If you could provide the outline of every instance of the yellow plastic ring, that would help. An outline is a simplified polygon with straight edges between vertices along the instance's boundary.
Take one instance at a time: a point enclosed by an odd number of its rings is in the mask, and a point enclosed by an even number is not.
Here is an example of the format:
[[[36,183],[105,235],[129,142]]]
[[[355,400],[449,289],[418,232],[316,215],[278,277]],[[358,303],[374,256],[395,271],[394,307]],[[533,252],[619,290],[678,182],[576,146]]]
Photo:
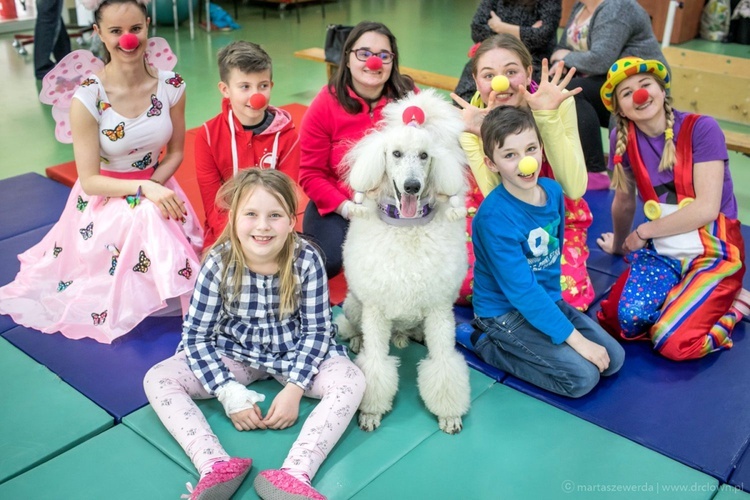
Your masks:
[[[683,199],[678,205],[679,208],[683,208],[688,205],[694,201],[694,198],[688,197],[687,197]]]
[[[661,217],[661,208],[658,202],[651,200],[647,200],[644,205],[644,212],[646,216],[649,220],[655,220]]]

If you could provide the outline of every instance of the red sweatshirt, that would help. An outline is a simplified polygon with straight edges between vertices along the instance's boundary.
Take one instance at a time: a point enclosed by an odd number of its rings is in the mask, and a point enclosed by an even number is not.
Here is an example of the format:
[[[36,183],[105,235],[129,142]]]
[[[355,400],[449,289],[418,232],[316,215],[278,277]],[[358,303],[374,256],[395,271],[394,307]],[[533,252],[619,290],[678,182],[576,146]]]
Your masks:
[[[215,204],[216,195],[222,184],[234,175],[234,171],[254,167],[275,168],[287,174],[296,182],[298,177],[299,165],[299,139],[290,115],[287,111],[271,106],[267,109],[275,115],[272,124],[265,130],[257,135],[245,130],[237,118],[232,115],[229,99],[223,99],[221,113],[207,122],[199,129],[195,143],[195,158],[197,179],[206,215],[204,249],[214,243],[226,224],[226,213],[218,211]],[[235,143],[233,144],[230,123],[230,115],[233,122]]]
[[[352,193],[340,174],[339,169],[342,158],[357,141],[381,119],[383,109],[389,101],[384,96],[374,105],[372,111],[368,111],[369,105],[349,88],[349,95],[362,103],[362,111],[356,114],[348,114],[337,100],[328,86],[322,88],[310,105],[303,118],[300,134],[300,158],[299,181],[302,188],[310,199],[314,202],[320,214],[324,215],[334,212],[339,205],[352,197]]]

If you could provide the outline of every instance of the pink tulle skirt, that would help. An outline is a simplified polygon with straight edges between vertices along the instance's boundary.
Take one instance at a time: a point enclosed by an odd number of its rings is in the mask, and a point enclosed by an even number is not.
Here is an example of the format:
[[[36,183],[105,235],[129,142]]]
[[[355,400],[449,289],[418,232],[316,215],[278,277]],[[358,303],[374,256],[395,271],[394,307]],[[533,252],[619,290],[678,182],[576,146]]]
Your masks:
[[[189,300],[200,264],[197,256],[202,246],[202,229],[191,206],[186,202],[188,213],[185,222],[165,219],[156,205],[143,197],[133,208],[124,197],[87,196],[76,181],[60,219],[38,244],[18,256],[21,264],[20,270],[14,281],[0,289],[0,313],[10,315],[16,323],[48,333],[60,332],[67,337],[75,339],[87,337],[107,344],[130,331],[146,317],[165,308],[169,299]],[[188,199],[177,183],[171,179],[164,184],[184,200]]]

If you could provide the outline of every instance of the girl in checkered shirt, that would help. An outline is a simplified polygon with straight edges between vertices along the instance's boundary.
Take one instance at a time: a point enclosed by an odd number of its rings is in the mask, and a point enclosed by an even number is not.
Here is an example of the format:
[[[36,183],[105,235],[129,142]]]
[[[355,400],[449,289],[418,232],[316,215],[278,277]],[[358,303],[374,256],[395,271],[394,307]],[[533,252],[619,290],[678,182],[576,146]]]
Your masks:
[[[189,498],[230,498],[250,471],[252,459],[229,457],[193,400],[217,397],[237,431],[261,429],[286,429],[297,421],[302,395],[322,400],[309,415],[280,470],[265,470],[256,476],[254,487],[262,499],[325,499],[311,485],[311,479],[348,426],[366,390],[363,373],[349,360],[345,347],[335,343],[336,327],[332,322],[325,268],[318,251],[294,231],[297,209],[294,184],[285,174],[275,170],[245,169],[221,189],[216,201],[229,209],[228,225],[206,255],[183,327],[182,342],[174,356],[152,367],[143,383],[149,401],[162,422],[186,452],[201,475]],[[274,398],[265,415],[257,404],[266,398],[245,386],[272,376],[284,387]]]

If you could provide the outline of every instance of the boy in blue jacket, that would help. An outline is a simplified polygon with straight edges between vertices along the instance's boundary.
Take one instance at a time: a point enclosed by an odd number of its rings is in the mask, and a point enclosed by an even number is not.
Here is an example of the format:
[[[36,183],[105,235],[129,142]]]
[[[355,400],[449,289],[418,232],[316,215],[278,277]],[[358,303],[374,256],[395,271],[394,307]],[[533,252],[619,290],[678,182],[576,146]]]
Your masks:
[[[592,390],[602,376],[612,375],[620,369],[624,360],[624,349],[594,321],[562,300],[560,281],[561,250],[563,242],[564,201],[561,187],[553,180],[539,177],[542,154],[541,138],[533,117],[527,109],[504,106],[492,110],[484,120],[481,131],[487,167],[502,176],[502,182],[485,199],[473,221],[473,243],[476,257],[473,300],[476,330],[472,336],[473,349],[484,361],[528,382],[555,393],[571,397],[580,397]]]

